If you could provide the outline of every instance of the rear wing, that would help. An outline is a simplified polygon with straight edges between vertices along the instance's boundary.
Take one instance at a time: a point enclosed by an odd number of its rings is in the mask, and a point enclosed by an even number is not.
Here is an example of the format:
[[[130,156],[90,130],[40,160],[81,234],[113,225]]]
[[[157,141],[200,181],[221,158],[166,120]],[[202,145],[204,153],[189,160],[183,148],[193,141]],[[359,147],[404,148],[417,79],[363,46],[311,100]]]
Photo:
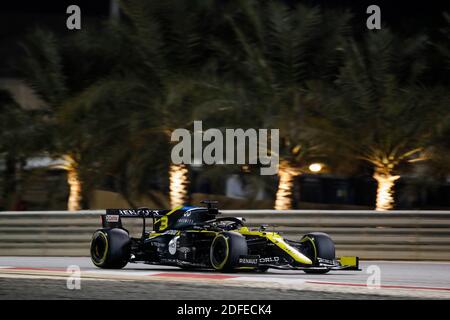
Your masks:
[[[145,218],[152,218],[154,223],[154,219],[163,216],[166,210],[157,210],[145,208],[141,208],[137,209],[106,209],[106,214],[101,216],[102,220],[102,228],[122,228],[122,218],[143,218],[143,226],[145,229]]]

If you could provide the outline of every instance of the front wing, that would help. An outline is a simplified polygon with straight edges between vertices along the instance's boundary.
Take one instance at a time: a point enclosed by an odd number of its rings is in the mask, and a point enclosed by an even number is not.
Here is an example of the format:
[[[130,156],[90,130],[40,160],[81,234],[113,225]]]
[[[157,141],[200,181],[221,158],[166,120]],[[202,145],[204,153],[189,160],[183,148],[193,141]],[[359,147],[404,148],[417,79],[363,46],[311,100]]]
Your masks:
[[[239,269],[256,269],[259,267],[267,267],[276,269],[287,270],[332,270],[355,271],[362,271],[359,267],[359,258],[354,256],[349,256],[341,257],[335,260],[329,260],[318,258],[318,262],[316,264],[309,266],[295,266],[288,264],[280,264],[276,263],[272,264],[268,263],[260,263],[260,256],[256,255],[252,256],[241,256],[239,259]]]

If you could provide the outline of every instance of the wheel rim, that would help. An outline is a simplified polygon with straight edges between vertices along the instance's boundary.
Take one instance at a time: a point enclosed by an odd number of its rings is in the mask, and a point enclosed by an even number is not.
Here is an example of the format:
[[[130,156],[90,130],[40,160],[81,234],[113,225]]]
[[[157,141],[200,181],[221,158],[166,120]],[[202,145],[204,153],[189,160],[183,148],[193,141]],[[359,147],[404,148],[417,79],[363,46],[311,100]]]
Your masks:
[[[92,242],[91,249],[91,256],[94,263],[98,264],[102,264],[105,260],[107,255],[108,247],[108,243],[106,235],[102,232],[98,232],[100,233],[97,233]]]
[[[211,248],[211,262],[214,268],[219,270],[223,268],[228,259],[229,253],[229,249],[228,240],[223,236],[217,236],[213,241]]]

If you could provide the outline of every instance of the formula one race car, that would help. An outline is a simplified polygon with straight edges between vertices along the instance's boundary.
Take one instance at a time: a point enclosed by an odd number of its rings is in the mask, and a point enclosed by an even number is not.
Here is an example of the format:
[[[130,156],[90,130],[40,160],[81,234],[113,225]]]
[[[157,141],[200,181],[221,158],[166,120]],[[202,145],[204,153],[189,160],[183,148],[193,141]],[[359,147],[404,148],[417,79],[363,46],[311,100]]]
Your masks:
[[[264,272],[269,268],[301,270],[307,273],[321,274],[333,270],[359,270],[359,257],[342,257],[336,260],[334,241],[325,233],[313,232],[305,235],[297,241],[285,239],[277,233],[267,231],[265,225],[256,230],[250,230],[244,223],[245,219],[234,217],[217,217],[220,213],[213,205],[214,201],[203,201],[208,207],[178,207],[172,210],[130,209],[107,209],[102,218],[103,228],[96,231],[93,235],[91,245],[91,259],[96,266],[102,268],[121,269],[129,262],[176,266],[187,269],[212,269],[224,272],[247,269]],[[122,225],[122,218],[143,218],[143,232],[140,238],[130,237],[129,233]],[[146,218],[153,218],[153,231],[147,233],[145,225]]]

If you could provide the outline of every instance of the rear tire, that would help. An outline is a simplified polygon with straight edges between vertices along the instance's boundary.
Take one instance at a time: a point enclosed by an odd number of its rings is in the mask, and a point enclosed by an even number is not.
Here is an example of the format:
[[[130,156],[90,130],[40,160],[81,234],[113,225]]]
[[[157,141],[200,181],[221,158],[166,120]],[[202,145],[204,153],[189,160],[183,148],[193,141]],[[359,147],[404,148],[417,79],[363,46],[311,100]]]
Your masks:
[[[232,272],[238,265],[240,255],[248,255],[248,250],[247,243],[245,237],[237,233],[233,232],[224,232],[219,234],[213,239],[210,250],[210,260],[212,267],[216,270],[224,272]]]
[[[335,246],[333,241],[329,235],[324,233],[318,232],[313,232],[303,236],[301,241],[307,243],[312,246],[310,251],[314,252],[312,257],[310,257],[314,264],[318,264],[318,259],[316,258],[321,258],[329,260],[335,260]],[[303,271],[308,274],[324,274],[328,273],[331,269],[324,269],[320,270],[314,269],[304,269]]]
[[[122,269],[128,263],[130,256],[130,239],[128,234],[125,230],[117,228],[111,229],[102,229],[98,230],[93,234],[90,251],[92,261],[97,267],[107,269]]]

